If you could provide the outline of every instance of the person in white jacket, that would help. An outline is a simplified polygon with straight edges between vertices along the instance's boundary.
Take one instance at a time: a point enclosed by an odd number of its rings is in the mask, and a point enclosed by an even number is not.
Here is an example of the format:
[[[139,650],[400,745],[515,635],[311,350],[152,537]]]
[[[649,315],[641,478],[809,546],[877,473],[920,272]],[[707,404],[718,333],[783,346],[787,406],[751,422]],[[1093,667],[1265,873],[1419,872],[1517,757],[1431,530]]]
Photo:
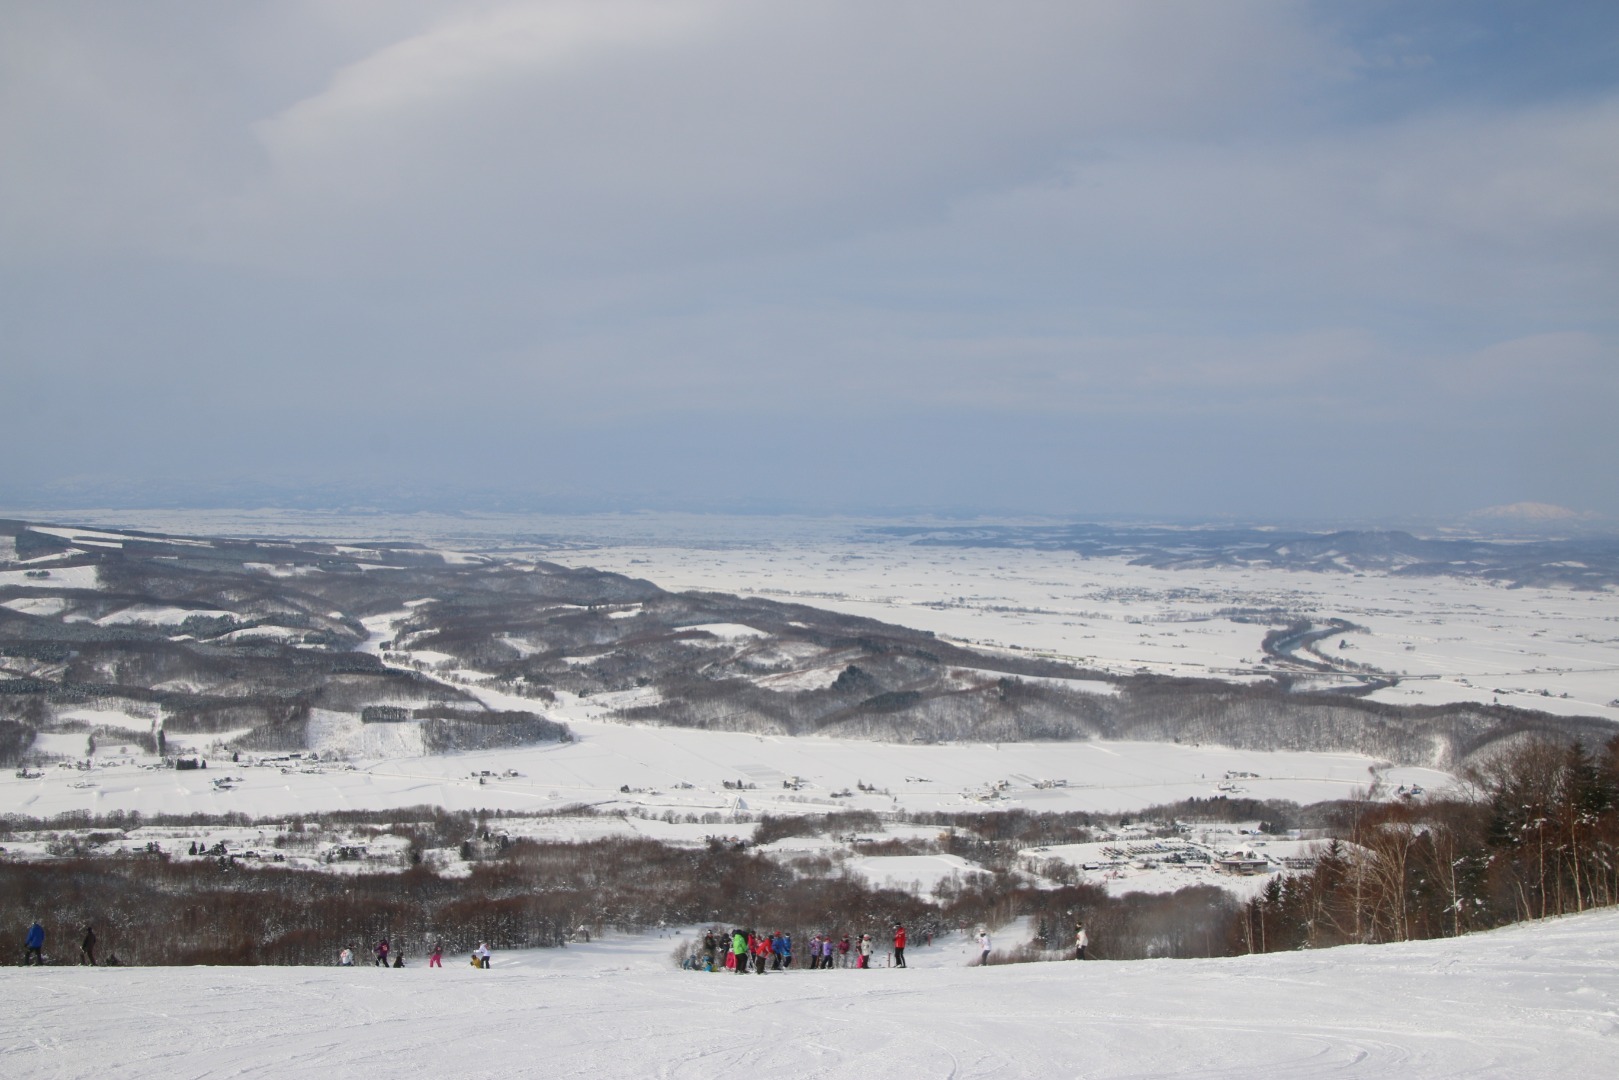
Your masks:
[[[1089,943],[1088,934],[1083,923],[1076,923],[1075,942],[1075,960],[1082,961],[1086,959],[1086,951]]]
[[[986,965],[991,951],[991,938],[989,933],[986,928],[980,927],[978,931],[977,938],[978,944],[981,951],[980,966]]]

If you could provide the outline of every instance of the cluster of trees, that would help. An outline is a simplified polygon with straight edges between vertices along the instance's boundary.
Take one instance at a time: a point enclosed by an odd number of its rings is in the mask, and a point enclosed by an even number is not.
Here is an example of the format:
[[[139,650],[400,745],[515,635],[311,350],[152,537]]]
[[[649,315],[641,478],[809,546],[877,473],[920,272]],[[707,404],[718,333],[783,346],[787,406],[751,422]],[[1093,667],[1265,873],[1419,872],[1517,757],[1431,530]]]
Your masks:
[[[1311,871],[1274,879],[1263,894],[1245,907],[1238,928],[1245,949],[1259,951],[1453,936],[1475,930],[1619,903],[1619,737],[1594,754],[1583,743],[1529,738],[1469,770],[1475,797],[1341,804],[1336,836]]]

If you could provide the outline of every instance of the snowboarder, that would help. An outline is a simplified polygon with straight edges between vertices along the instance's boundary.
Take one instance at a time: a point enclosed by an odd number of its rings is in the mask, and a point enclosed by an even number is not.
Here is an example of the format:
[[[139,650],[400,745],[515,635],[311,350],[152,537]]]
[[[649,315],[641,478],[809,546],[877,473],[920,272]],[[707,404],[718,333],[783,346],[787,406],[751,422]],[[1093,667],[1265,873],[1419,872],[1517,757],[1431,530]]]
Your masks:
[[[42,952],[45,936],[45,932],[41,923],[36,919],[30,927],[25,940],[25,955],[24,966],[28,966],[31,962],[40,966],[44,964]]]
[[[991,949],[991,938],[989,933],[986,928],[980,927],[978,931],[977,938],[978,944],[981,951],[980,966],[987,965]]]
[[[89,966],[95,966],[94,948],[97,940],[92,926],[88,925],[85,928],[85,935],[81,943],[81,964],[88,962]]]
[[[907,939],[906,931],[902,924],[895,924],[893,944],[894,952],[894,966],[902,968],[906,966],[904,955],[904,950]]]
[[[1089,943],[1088,934],[1082,922],[1076,924],[1075,947],[1075,960],[1082,961],[1086,960],[1086,951]]]

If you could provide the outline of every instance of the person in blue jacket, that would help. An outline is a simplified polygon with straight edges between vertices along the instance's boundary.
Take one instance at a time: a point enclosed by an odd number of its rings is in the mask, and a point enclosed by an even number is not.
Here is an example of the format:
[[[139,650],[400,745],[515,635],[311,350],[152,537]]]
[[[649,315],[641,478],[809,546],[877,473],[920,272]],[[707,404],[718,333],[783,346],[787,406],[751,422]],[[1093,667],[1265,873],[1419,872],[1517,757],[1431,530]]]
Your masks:
[[[45,932],[41,923],[36,919],[30,927],[25,942],[25,953],[24,966],[28,966],[32,962],[43,966],[42,950],[45,939]]]

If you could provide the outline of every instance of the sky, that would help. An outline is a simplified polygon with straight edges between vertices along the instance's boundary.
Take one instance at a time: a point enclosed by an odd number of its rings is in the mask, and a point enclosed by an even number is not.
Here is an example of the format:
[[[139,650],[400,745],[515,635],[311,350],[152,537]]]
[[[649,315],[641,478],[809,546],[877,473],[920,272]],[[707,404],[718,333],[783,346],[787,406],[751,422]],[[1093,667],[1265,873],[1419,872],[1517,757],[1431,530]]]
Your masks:
[[[374,505],[1216,517],[1440,517],[1526,500],[1619,518],[1619,7],[1608,2],[882,2],[269,0],[219,4],[0,0],[0,505]]]

